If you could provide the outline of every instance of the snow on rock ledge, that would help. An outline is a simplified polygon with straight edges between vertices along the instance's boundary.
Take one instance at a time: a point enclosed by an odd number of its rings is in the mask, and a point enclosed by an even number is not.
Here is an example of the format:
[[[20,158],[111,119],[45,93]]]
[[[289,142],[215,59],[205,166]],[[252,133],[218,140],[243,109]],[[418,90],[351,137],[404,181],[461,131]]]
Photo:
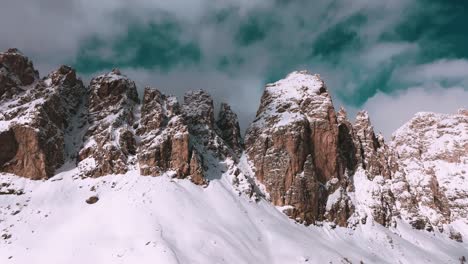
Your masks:
[[[338,130],[337,121],[331,98],[324,83],[318,75],[313,75],[305,71],[290,73],[285,79],[266,86],[257,115],[256,119],[247,131],[245,143],[248,156],[254,166],[257,179],[264,184],[273,204],[280,206],[291,205],[294,209],[288,212],[290,216],[309,224],[322,220],[326,203],[327,191],[324,187],[325,183],[333,178],[342,179],[344,171],[339,171],[338,142]]]
[[[410,205],[417,208],[417,212],[412,214],[408,213],[409,208],[403,207],[401,209],[403,216],[423,228],[429,225],[436,226],[442,229],[443,225],[458,220],[467,221],[468,217],[468,117],[462,109],[458,114],[451,114],[419,113],[412,119],[394,133],[392,145],[397,155],[401,173],[406,177],[409,191],[413,196],[414,202]]]
[[[64,134],[74,113],[73,109],[77,107],[85,91],[83,84],[76,76],[75,71],[67,66],[63,66],[41,81],[37,72],[33,67],[32,62],[16,49],[11,49],[4,53],[0,53],[0,146],[2,147],[0,157],[0,171],[13,173],[17,175],[33,179],[44,179],[55,175],[55,169],[62,165],[65,159],[65,149]]]
[[[134,116],[134,108],[139,101],[135,83],[122,74],[117,69],[109,73],[99,76],[91,80],[88,98],[88,110],[87,119],[89,126],[85,135],[84,143],[79,155],[79,162],[86,161],[85,164],[94,164],[94,166],[80,166],[84,175],[88,177],[97,177],[112,174],[124,174],[134,162],[131,158],[136,154],[136,145],[133,128]]]

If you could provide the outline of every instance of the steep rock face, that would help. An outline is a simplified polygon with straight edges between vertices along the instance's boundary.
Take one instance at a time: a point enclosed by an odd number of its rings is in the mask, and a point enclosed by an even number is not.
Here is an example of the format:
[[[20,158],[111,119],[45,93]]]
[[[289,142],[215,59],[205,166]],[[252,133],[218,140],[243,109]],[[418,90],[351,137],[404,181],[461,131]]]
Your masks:
[[[336,178],[326,183],[329,194],[326,205],[325,218],[342,226],[353,226],[359,223],[365,223],[371,219],[376,222],[386,226],[394,224],[393,218],[396,214],[394,197],[390,187],[392,174],[389,164],[393,164],[392,154],[388,147],[385,143],[382,136],[376,136],[367,113],[363,111],[358,113],[354,125],[349,121],[345,110],[341,108],[337,114],[338,126],[338,155],[344,174],[340,180]]]
[[[229,156],[230,157],[234,156],[233,150],[228,146],[221,136],[222,132],[218,127],[215,120],[213,99],[211,97],[205,90],[198,90],[196,91],[189,91],[184,96],[184,103],[182,107],[182,114],[191,135],[191,145],[200,153],[205,152],[209,152],[217,158],[222,159]]]
[[[306,72],[294,72],[283,80],[266,86],[256,118],[246,134],[246,152],[255,168],[255,173],[258,180],[264,184],[272,202],[276,205],[281,206],[289,205],[294,208],[288,212],[291,217],[300,219],[309,224],[322,219],[326,198],[325,183],[332,179],[341,179],[345,171],[339,171],[338,144],[338,129],[335,111],[325,85],[318,75],[312,75]]]
[[[359,113],[355,125],[350,122],[344,109],[335,114],[330,96],[323,81],[316,75],[312,75],[306,72],[294,72],[282,80],[266,87],[256,119],[248,131],[246,137],[246,152],[254,168],[257,179],[264,184],[272,202],[279,206],[289,206],[286,212],[292,217],[308,224],[325,220],[343,226],[354,225],[360,222],[366,222],[370,218],[383,225],[390,225],[395,214],[395,200],[390,187],[392,174],[397,168],[389,148],[385,143],[382,136],[376,136],[366,111]]]
[[[345,167],[340,167],[340,171],[344,171],[351,175],[354,171],[359,162],[361,162],[360,156],[361,152],[359,148],[358,150],[360,144],[353,125],[348,119],[347,113],[343,107],[337,112],[338,130],[338,151],[339,159],[342,161],[340,165]]]
[[[218,136],[214,116],[213,102],[210,96],[204,91],[186,93],[184,105],[181,107],[175,97],[165,95],[156,89],[146,88],[141,113],[140,127],[136,130],[140,138],[140,145],[138,151],[138,159],[142,175],[158,176],[167,171],[174,171],[177,178],[190,178],[195,184],[202,185],[207,183],[206,174],[205,156],[213,154],[218,158],[225,152],[219,149],[227,148]]]
[[[394,196],[390,187],[392,183],[392,177],[397,168],[394,157],[387,144],[385,143],[382,135],[376,135],[367,112],[362,111],[357,114],[355,123],[353,126],[355,147],[357,152],[356,155],[358,163],[358,169],[353,178],[357,197],[356,201],[357,211],[361,219],[367,218],[368,216],[372,216],[373,220],[385,226],[393,225],[393,218],[396,214],[395,201]],[[365,193],[366,195],[359,197]]]
[[[468,219],[468,191],[466,183],[468,158],[468,110],[462,110],[453,115],[420,113],[396,132],[390,146],[385,143],[382,136],[376,135],[366,111],[358,113],[355,124],[350,123],[343,108],[336,114],[326,86],[319,76],[303,72],[294,72],[284,79],[266,87],[256,119],[246,134],[246,155],[242,155],[243,145],[237,116],[227,104],[222,104],[216,120],[212,97],[202,90],[187,93],[181,106],[175,97],[167,96],[152,88],[145,89],[143,103],[140,109],[135,84],[117,70],[93,79],[87,92],[71,67],[63,66],[41,80],[30,61],[17,50],[12,49],[0,55],[0,170],[33,179],[45,179],[54,175],[56,169],[68,159],[74,160],[78,151],[78,167],[85,176],[92,177],[123,173],[137,168],[138,163],[141,175],[158,176],[166,172],[174,177],[191,179],[195,184],[204,185],[211,179],[225,173],[231,178],[235,190],[253,196],[262,187],[273,204],[280,206],[291,217],[306,224],[327,221],[343,226],[352,226],[372,220],[385,226],[394,225],[399,217],[418,229],[446,231],[453,240],[462,241],[464,237],[449,223]],[[263,186],[256,187],[252,173]]]
[[[339,170],[344,172],[341,179],[334,178],[326,183],[326,188],[328,192],[328,196],[326,202],[324,217],[327,221],[335,223],[341,226],[347,226],[349,218],[355,214],[358,219],[362,216],[356,214],[356,210],[355,206],[352,199],[352,194],[355,190],[354,182],[352,177],[355,173],[359,160],[357,155],[357,151],[359,144],[352,124],[348,119],[347,114],[344,108],[342,108],[337,112],[338,132],[338,151],[337,153],[340,167]]]
[[[222,103],[220,109],[218,119],[216,123],[221,132],[221,137],[226,143],[235,153],[239,157],[243,150],[243,142],[240,129],[238,118],[236,113],[234,113],[229,105],[225,103]]]
[[[358,156],[363,168],[368,171],[370,175],[380,175],[387,179],[391,178],[392,170],[388,160],[389,158],[389,151],[388,147],[385,143],[382,135],[376,135],[373,128],[369,117],[367,111],[362,111],[357,114],[356,121],[354,128],[358,142],[359,149],[358,150]]]
[[[177,177],[182,178],[190,175],[190,135],[187,127],[181,115],[181,110],[176,98],[171,96],[167,97],[158,90],[150,88],[145,88],[143,103],[141,110],[141,115],[140,126],[137,132],[141,139],[140,146],[138,152],[138,158],[140,166],[140,171],[142,175],[158,175],[171,169],[176,172]]]
[[[64,134],[73,113],[72,109],[76,107],[85,90],[82,82],[77,78],[74,70],[66,66],[61,67],[43,80],[39,79],[37,71],[35,71],[31,62],[17,50],[11,49],[4,53],[0,53],[0,89],[2,93],[0,103],[0,145],[5,146],[5,151],[0,157],[0,170],[33,179],[43,179],[53,176],[56,168],[64,164]]]
[[[202,156],[195,150],[193,150],[191,154],[190,167],[190,173],[191,181],[197,185],[201,185],[206,184],[207,180],[205,176],[205,170]]]
[[[5,52],[0,53],[0,99],[3,100],[10,99],[17,95],[26,89],[25,85],[26,86],[31,85],[39,79],[39,73],[33,68],[33,63],[18,50],[16,49],[10,49]]]
[[[392,147],[397,154],[400,177],[404,179],[404,185],[399,182],[395,182],[394,186],[400,212],[405,220],[413,224],[414,228],[432,230],[433,226],[443,229],[443,225],[459,219],[468,219],[468,188],[466,182],[468,170],[468,116],[465,110],[460,110],[458,114],[451,115],[428,113],[418,113],[415,117],[394,133],[392,143]]]
[[[79,154],[79,166],[84,175],[88,177],[97,177],[112,174],[124,174],[134,162],[131,158],[135,155],[136,145],[134,138],[133,126],[134,118],[134,108],[139,101],[136,89],[135,83],[122,74],[117,69],[111,72],[92,79],[90,84],[87,104],[88,108],[88,119],[89,127],[85,135],[83,146]]]

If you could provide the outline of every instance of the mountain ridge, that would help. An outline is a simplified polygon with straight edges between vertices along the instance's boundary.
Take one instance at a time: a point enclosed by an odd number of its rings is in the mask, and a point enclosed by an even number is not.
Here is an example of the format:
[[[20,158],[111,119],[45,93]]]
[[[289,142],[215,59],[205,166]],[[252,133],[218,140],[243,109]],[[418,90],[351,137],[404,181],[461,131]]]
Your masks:
[[[74,70],[65,65],[41,80],[30,61],[17,50],[12,49],[0,54],[0,142],[3,151],[0,160],[0,171],[36,180],[53,180],[57,170],[65,165],[71,167],[72,178],[96,178],[116,174],[136,174],[150,176],[166,175],[173,179],[188,179],[206,189],[218,181],[228,180],[233,192],[257,202],[266,200],[297,222],[310,225],[355,229],[375,223],[390,229],[397,229],[402,222],[417,230],[441,234],[464,245],[465,226],[457,223],[468,220],[468,189],[465,178],[468,168],[468,116],[465,109],[453,115],[442,115],[431,113],[420,113],[395,133],[391,142],[387,144],[381,135],[375,133],[367,111],[359,112],[354,123],[348,120],[345,109],[336,112],[326,84],[321,78],[306,71],[294,71],[284,79],[266,86],[256,117],[242,140],[237,116],[226,103],[215,118],[213,98],[203,90],[187,92],[181,105],[175,97],[165,95],[153,88],[145,88],[142,103],[138,97],[136,85],[118,70],[93,78],[88,88],[77,78]],[[438,142],[439,148],[431,148],[434,142]]]

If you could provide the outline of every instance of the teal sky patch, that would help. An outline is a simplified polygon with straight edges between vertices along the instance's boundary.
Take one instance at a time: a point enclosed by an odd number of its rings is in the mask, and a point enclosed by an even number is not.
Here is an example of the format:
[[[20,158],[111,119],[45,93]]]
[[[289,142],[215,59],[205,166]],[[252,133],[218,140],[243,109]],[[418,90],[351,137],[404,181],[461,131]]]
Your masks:
[[[371,30],[387,17],[386,10],[374,10],[360,9],[337,20],[339,4],[335,1],[319,10],[316,4],[310,2],[278,1],[276,5],[251,10],[245,13],[236,8],[227,8],[220,10],[208,10],[200,21],[188,21],[183,17],[171,16],[157,21],[147,17],[141,21],[130,20],[122,32],[110,38],[92,34],[82,44],[73,64],[80,72],[89,74],[113,68],[154,69],[168,73],[185,68],[228,73],[242,79],[245,72],[260,74],[264,82],[276,81],[291,71],[304,68],[323,74],[334,86],[335,95],[345,103],[359,107],[378,92],[390,93],[406,89],[417,82],[398,79],[395,73],[400,69],[429,63],[442,59],[468,59],[468,2],[460,0],[415,0],[395,22],[377,32]],[[451,86],[451,80],[444,80],[441,85]],[[123,10],[118,16],[126,16]]]
[[[180,39],[181,30],[178,24],[173,21],[167,20],[159,23],[152,22],[145,24],[133,23],[128,26],[126,32],[111,39],[105,39],[98,36],[93,36],[88,39],[80,49],[76,62],[74,64],[78,71],[85,73],[91,73],[115,67],[122,68],[135,68],[152,69],[156,68],[164,71],[168,71],[173,67],[180,65],[196,65],[200,63],[202,55],[197,43]]]

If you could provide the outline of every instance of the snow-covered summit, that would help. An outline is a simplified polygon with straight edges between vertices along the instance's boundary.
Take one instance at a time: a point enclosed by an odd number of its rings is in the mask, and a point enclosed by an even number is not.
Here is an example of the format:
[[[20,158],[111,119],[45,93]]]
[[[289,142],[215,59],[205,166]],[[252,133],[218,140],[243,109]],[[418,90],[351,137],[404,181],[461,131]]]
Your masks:
[[[266,85],[264,93],[262,97],[261,102],[254,125],[259,127],[266,126],[271,127],[274,129],[280,129],[290,123],[307,121],[310,122],[319,122],[323,119],[328,119],[328,112],[333,107],[331,98],[324,83],[317,74],[312,74],[307,71],[297,71],[288,75],[286,78],[274,83]]]
[[[325,91],[325,86],[323,81],[318,74],[313,74],[307,71],[296,71],[289,74],[283,79],[271,84],[266,84],[266,90],[268,93],[281,95],[284,100],[294,99],[299,100],[303,100],[303,99],[320,93]]]
[[[459,111],[457,114],[439,114],[427,112],[417,113],[413,118],[394,133],[391,145],[397,155],[399,165],[408,182],[410,191],[418,202],[419,213],[426,221],[437,227],[458,220],[468,221],[468,185],[466,181],[468,174],[468,116]]]

